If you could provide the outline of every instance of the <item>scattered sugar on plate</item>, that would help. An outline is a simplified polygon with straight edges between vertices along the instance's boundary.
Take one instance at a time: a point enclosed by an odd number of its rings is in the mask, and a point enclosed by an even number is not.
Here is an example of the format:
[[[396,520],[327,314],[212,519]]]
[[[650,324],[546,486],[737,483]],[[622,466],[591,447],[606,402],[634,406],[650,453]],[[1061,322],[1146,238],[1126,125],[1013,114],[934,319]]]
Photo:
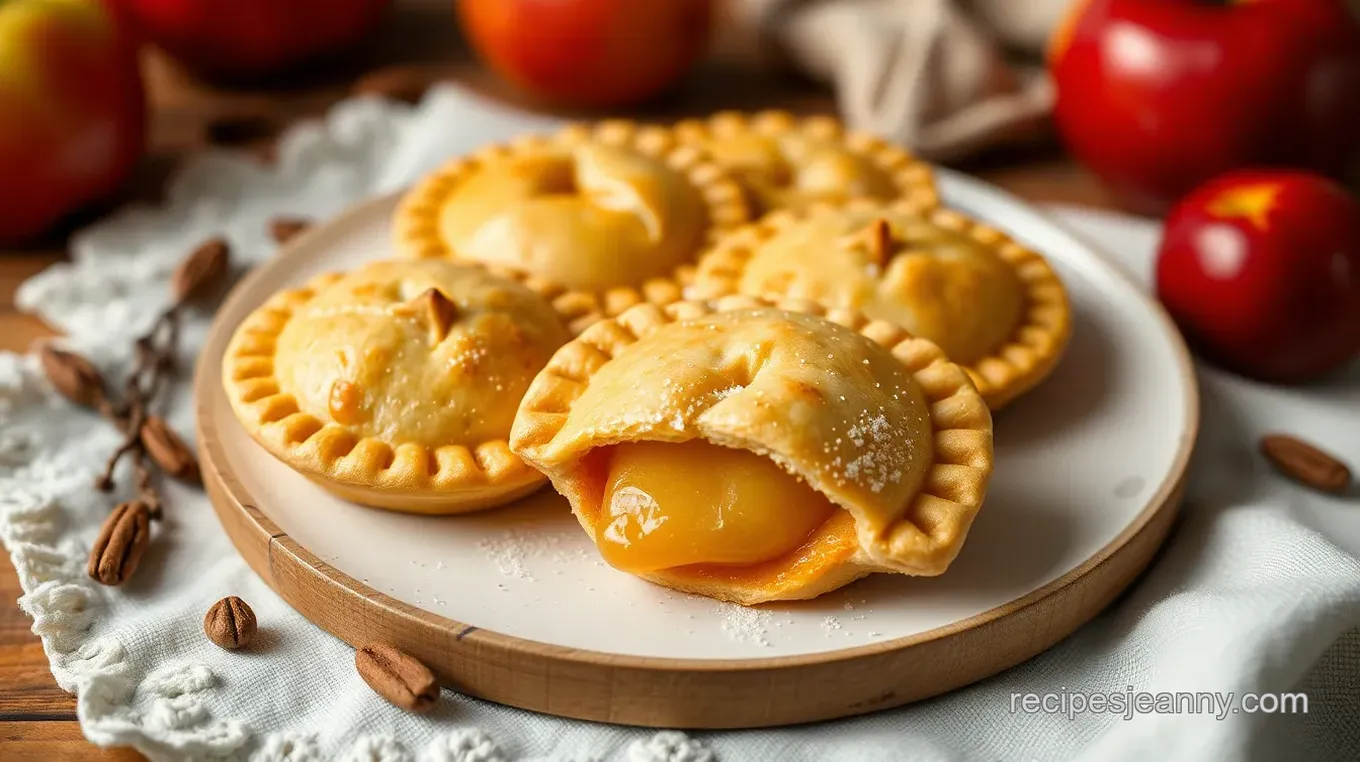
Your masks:
[[[536,531],[529,532],[511,529],[496,537],[485,537],[477,543],[503,576],[533,581],[534,577],[526,563],[533,559],[547,558],[556,566],[589,560],[591,554],[581,545],[584,535],[547,534]],[[554,569],[553,574],[560,574],[560,570]]]
[[[833,616],[826,616],[823,620],[821,625],[824,632],[829,635],[834,631],[843,629],[839,620]]]
[[[748,642],[763,647],[772,647],[771,643],[766,636],[769,624],[773,621],[773,614],[732,604],[721,604],[717,610],[721,620],[721,628],[728,637],[737,642]]]
[[[498,538],[484,538],[478,542],[478,547],[487,552],[489,558],[503,576],[533,580],[532,575],[523,563],[528,555],[523,534],[510,529]]]

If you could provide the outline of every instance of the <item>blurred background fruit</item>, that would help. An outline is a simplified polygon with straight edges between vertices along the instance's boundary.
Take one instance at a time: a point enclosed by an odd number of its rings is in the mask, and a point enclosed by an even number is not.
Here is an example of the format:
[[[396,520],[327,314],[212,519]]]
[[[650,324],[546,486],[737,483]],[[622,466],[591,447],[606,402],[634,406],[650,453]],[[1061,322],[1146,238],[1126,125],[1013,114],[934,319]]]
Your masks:
[[[1277,170],[1234,172],[1203,185],[1176,206],[1167,220],[1156,272],[1158,294],[1190,342],[1208,360],[1257,379],[1278,382],[1303,382],[1336,369],[1360,356],[1360,201],[1334,182],[1315,174]]]
[[[457,0],[463,31],[481,57],[506,80],[552,104],[575,107],[602,107],[634,104],[660,94],[684,76],[707,46],[711,29],[712,0]]]
[[[1349,0],[1078,0],[1052,40],[1048,61],[1057,86],[1056,122],[1069,149],[1136,210],[1156,214],[1199,184],[1232,169],[1261,165],[1301,167],[1343,179],[1360,168],[1360,22]]]
[[[133,169],[144,148],[145,101],[134,48],[124,26],[100,0],[10,0],[0,3],[0,243],[16,243],[39,235],[67,214],[114,191]]]
[[[193,73],[212,78],[249,78],[277,73],[322,56],[339,52],[358,42],[373,29],[390,0],[110,0],[124,6],[138,24],[142,33]]]

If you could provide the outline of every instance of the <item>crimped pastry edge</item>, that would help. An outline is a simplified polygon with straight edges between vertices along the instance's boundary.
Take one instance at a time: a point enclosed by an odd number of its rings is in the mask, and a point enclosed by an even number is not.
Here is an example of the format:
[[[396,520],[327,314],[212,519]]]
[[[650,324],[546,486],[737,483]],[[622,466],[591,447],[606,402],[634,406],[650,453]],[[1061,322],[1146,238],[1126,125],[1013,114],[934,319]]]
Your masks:
[[[732,230],[750,221],[752,214],[740,184],[699,147],[679,141],[671,128],[616,119],[590,123],[572,124],[551,135],[524,135],[508,142],[487,145],[466,156],[454,158],[418,181],[400,200],[394,218],[394,241],[398,252],[404,257],[458,259],[439,233],[439,217],[445,202],[462,181],[486,164],[554,147],[568,147],[594,142],[615,146],[625,146],[663,161],[673,169],[687,176],[701,195],[707,209],[708,224],[703,241],[694,253],[693,261]],[[613,317],[640,303],[665,304],[679,300],[694,266],[692,262],[683,264],[667,275],[650,278],[635,286],[619,286],[596,292],[558,288],[554,298],[564,301],[567,307]]]
[[[944,207],[925,207],[906,201],[887,203],[858,199],[841,205],[817,204],[800,211],[784,210],[775,212],[737,230],[703,256],[684,290],[686,298],[717,298],[738,293],[742,276],[757,247],[790,225],[818,215],[846,211],[859,213],[880,210],[920,217],[947,230],[961,233],[988,247],[1014,269],[1024,289],[1026,304],[1023,319],[1013,328],[1005,342],[975,362],[963,366],[991,409],[998,411],[1045,379],[1058,363],[1070,339],[1072,327],[1071,310],[1065,286],[1044,257],[995,228]],[[768,298],[783,298],[781,294],[764,294]]]
[[[532,383],[518,410],[510,439],[512,451],[546,474],[560,493],[567,497],[582,528],[594,538],[595,528],[587,521],[568,473],[580,461],[554,462],[549,451],[572,405],[586,389],[594,366],[609,362],[615,354],[663,325],[720,312],[767,307],[821,317],[862,334],[890,351],[922,388],[931,415],[934,459],[923,479],[923,487],[897,521],[885,532],[875,533],[855,506],[841,505],[854,516],[860,547],[827,581],[824,574],[801,586],[768,590],[740,589],[676,569],[638,576],[666,586],[747,605],[769,601],[811,598],[873,572],[895,572],[926,576],[940,575],[957,555],[985,495],[992,468],[991,413],[966,373],[947,359],[937,346],[885,321],[871,320],[853,310],[828,309],[809,300],[776,300],[734,295],[712,300],[690,300],[664,305],[640,305],[616,317],[604,319],[558,351]],[[951,514],[958,520],[938,543],[911,519],[912,516]],[[825,493],[812,478],[808,484]]]
[[[281,392],[273,364],[277,339],[295,312],[307,304],[320,290],[347,275],[334,271],[314,277],[301,287],[280,291],[249,314],[235,330],[223,357],[222,382],[234,412],[253,439],[274,457],[338,496],[365,505],[410,513],[447,514],[468,512],[502,505],[542,487],[546,479],[510,451],[507,437],[483,442],[474,447],[450,444],[433,450],[421,444],[392,442],[374,437],[357,437],[348,427],[301,411],[293,395]],[[600,318],[593,305],[562,299],[561,288],[519,272],[473,264],[464,265],[522,284],[549,302],[573,337]]]

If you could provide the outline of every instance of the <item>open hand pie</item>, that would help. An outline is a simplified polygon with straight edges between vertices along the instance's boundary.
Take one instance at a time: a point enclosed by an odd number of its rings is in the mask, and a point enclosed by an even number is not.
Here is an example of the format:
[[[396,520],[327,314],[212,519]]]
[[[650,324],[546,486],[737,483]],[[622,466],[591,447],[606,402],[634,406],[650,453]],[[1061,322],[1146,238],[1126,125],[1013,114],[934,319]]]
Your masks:
[[[598,297],[601,308],[611,315],[645,299],[665,303],[680,298],[675,271],[688,265],[721,234],[750,219],[739,185],[697,147],[678,145],[671,130],[615,121],[592,127],[574,126],[550,137],[532,136],[456,159],[423,180],[403,200],[395,217],[397,246],[406,256],[462,260],[512,268],[561,286]]]
[[[840,202],[854,198],[903,199],[922,207],[934,207],[939,201],[930,167],[903,149],[867,133],[847,132],[836,119],[822,115],[798,119],[785,112],[763,112],[749,116],[735,112],[721,112],[706,120],[684,120],[673,128],[680,140],[701,146],[739,179],[757,216],[774,209],[798,209],[817,202]]]
[[[840,205],[817,205],[804,210],[776,212],[732,234],[703,258],[686,296],[708,299],[732,294],[813,300],[834,308],[850,308],[897,325],[940,346],[951,360],[965,367],[990,407],[997,410],[1045,378],[1057,363],[1070,335],[1070,311],[1064,286],[1044,259],[997,231],[944,208],[923,209],[908,202],[882,203],[861,199]]]
[[[992,429],[989,411],[962,370],[929,341],[912,338],[896,326],[806,302],[771,303],[743,296],[715,302],[679,302],[669,306],[641,305],[594,325],[557,352],[526,393],[513,427],[511,450],[548,475],[611,565],[667,587],[745,604],[814,597],[875,571],[937,576],[956,556],[981,504],[992,468]]]
[[[478,268],[442,261],[375,261],[349,274],[319,276],[304,288],[282,291],[246,318],[229,343],[224,362],[224,384],[234,411],[254,439],[278,459],[344,498],[372,506],[421,513],[456,513],[500,504],[540,487],[544,477],[511,453],[507,440],[518,403],[535,375],[571,334],[549,302],[525,285]]]

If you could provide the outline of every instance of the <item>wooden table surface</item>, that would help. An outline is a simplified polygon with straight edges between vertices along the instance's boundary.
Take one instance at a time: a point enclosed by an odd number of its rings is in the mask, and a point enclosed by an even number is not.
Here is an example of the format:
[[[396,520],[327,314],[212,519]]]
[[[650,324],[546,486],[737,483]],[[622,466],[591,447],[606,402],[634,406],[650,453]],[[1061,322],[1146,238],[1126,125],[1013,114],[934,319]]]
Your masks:
[[[152,112],[148,155],[125,193],[119,200],[154,200],[179,159],[209,142],[210,124],[224,117],[245,115],[268,128],[246,140],[243,149],[268,151],[269,133],[297,120],[314,116],[343,96],[356,75],[383,65],[415,63],[504,102],[530,108],[537,106],[504,86],[474,61],[456,33],[448,0],[417,0],[398,5],[369,42],[344,60],[292,76],[285,82],[224,88],[195,83],[156,53],[147,53],[145,64]],[[13,762],[60,760],[141,760],[131,749],[101,750],[85,742],[76,719],[74,698],[56,687],[38,639],[30,633],[31,621],[13,604],[22,592],[8,556],[0,557],[0,761]],[[824,90],[788,75],[758,71],[718,55],[698,68],[672,96],[629,115],[650,118],[703,114],[723,108],[784,108],[802,113],[831,112],[833,102]],[[1030,145],[1000,150],[955,166],[1033,201],[1077,203],[1109,208],[1113,202],[1086,172],[1074,164],[1050,139]],[[65,233],[97,218],[96,212],[86,214],[27,250],[0,251],[0,350],[21,351],[52,332],[35,318],[16,311],[13,294],[22,281],[64,257]]]

